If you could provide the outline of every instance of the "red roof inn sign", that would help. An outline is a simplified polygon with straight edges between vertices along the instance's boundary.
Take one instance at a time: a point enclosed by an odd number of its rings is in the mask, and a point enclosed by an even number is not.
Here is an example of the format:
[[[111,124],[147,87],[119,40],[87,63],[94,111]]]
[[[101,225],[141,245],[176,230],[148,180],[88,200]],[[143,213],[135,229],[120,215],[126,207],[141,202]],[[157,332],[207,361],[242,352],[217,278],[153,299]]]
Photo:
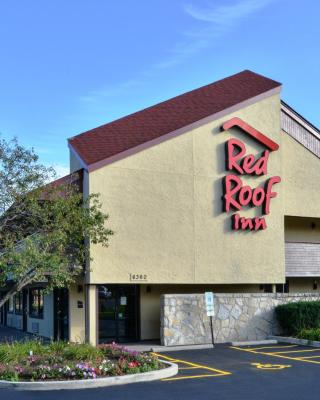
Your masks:
[[[229,139],[226,143],[226,170],[232,172],[225,177],[223,181],[224,191],[223,199],[224,211],[229,212],[233,210],[241,211],[245,207],[261,207],[263,216],[270,213],[270,200],[278,195],[273,190],[273,186],[282,180],[279,176],[270,177],[265,183],[263,187],[259,186],[254,188],[244,184],[240,176],[246,175],[257,176],[267,175],[269,158],[270,152],[278,150],[279,145],[251,126],[239,118],[236,117],[229,120],[223,124],[222,129],[225,131],[235,126],[239,127],[245,132],[265,146],[267,150],[264,150],[261,155],[256,158],[253,154],[247,154],[245,144],[241,141],[234,138]],[[235,230],[249,230],[256,231],[266,229],[267,225],[264,217],[245,218],[236,213],[232,215],[232,228]]]

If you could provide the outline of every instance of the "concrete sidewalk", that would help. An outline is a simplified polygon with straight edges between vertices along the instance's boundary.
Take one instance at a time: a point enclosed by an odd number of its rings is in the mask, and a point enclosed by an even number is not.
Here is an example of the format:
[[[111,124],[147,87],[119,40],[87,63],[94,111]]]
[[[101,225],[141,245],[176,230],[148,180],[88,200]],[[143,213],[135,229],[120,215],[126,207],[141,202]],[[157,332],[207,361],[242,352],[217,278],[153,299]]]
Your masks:
[[[170,346],[166,346],[160,345],[160,341],[139,341],[141,342],[133,343],[120,343],[120,345],[122,345],[127,348],[131,350],[143,352],[145,351],[162,352],[178,351],[185,350],[194,350],[211,349],[213,348],[212,344],[192,345]]]
[[[38,338],[38,336],[34,335],[18,330],[11,328],[0,326],[0,343],[20,341],[24,341],[30,339]]]

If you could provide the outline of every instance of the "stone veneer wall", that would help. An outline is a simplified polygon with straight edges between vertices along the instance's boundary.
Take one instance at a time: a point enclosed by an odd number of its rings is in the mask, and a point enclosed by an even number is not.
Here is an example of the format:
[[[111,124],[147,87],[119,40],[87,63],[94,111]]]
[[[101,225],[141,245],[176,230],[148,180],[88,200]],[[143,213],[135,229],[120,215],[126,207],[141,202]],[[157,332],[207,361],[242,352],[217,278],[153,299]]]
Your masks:
[[[213,318],[213,323],[215,342],[220,343],[235,341],[246,341],[266,339],[268,335],[281,333],[275,318],[274,310],[277,305],[289,302],[319,300],[320,295],[305,293],[288,294],[270,293],[264,294],[215,294],[214,301],[215,316]],[[204,294],[166,294],[161,296],[161,344],[167,346],[211,343],[210,319],[206,314],[204,299]]]

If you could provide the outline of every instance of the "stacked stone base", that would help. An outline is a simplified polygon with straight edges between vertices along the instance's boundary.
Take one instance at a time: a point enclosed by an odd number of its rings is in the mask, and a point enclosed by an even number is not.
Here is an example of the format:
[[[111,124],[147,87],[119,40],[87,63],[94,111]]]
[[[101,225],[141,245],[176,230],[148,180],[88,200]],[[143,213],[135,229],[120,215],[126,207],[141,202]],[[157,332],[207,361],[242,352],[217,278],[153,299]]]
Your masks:
[[[297,301],[305,301],[320,300],[320,296],[308,293],[286,294],[262,293],[264,294],[215,294],[213,325],[215,341],[217,343],[224,343],[234,341],[250,341],[266,339],[270,335],[282,334],[276,320],[274,310],[277,305]],[[210,319],[206,314],[204,299],[204,294],[166,294],[161,297],[161,344],[167,346],[202,344],[211,343]]]

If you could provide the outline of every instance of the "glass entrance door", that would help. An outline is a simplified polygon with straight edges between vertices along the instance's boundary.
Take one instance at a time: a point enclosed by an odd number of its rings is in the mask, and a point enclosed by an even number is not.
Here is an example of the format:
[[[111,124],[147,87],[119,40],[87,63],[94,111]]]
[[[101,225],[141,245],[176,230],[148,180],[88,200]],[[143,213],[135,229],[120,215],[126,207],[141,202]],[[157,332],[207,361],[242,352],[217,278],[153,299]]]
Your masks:
[[[54,292],[54,336],[55,340],[69,340],[69,293],[68,289],[55,289]]]
[[[138,339],[138,287],[135,285],[99,285],[98,288],[99,320],[99,343],[118,342],[126,342],[133,341]]]

